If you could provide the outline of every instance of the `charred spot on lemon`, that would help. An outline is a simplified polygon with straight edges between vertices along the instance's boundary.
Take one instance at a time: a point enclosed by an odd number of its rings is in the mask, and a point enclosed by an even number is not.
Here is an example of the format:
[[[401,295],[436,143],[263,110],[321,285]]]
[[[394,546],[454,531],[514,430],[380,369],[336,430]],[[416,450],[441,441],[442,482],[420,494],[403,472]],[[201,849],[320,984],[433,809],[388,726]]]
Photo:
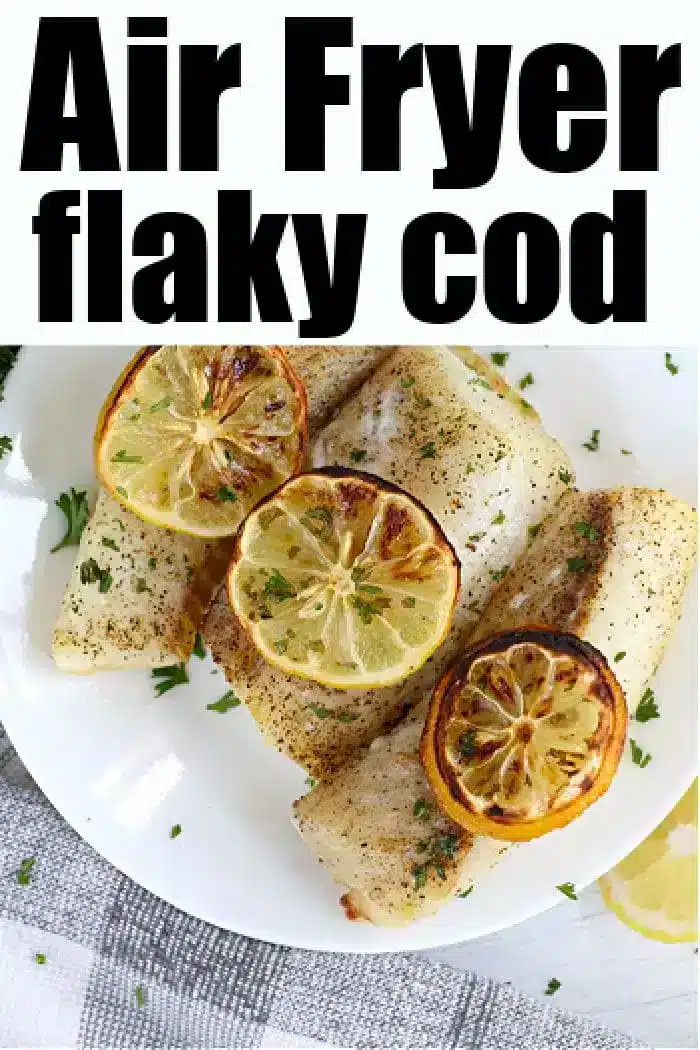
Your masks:
[[[124,506],[151,523],[208,539],[232,535],[253,506],[301,468],[307,440],[306,394],[280,347],[224,346],[172,346],[142,349],[119,378],[102,409],[95,436],[96,469],[101,482]]]
[[[623,691],[599,650],[573,635],[534,626],[493,635],[475,644],[457,661],[438,684],[432,697],[420,747],[421,761],[440,808],[457,823],[473,833],[510,841],[526,841],[567,825],[607,790],[620,760],[627,724],[627,710]]]
[[[459,563],[452,548],[430,513],[409,495],[375,476],[338,468],[329,468],[293,477],[248,516],[237,537],[228,576],[228,595],[234,612],[264,659],[288,673],[311,679],[337,689],[391,686],[418,670],[440,644],[449,628],[459,586]]]

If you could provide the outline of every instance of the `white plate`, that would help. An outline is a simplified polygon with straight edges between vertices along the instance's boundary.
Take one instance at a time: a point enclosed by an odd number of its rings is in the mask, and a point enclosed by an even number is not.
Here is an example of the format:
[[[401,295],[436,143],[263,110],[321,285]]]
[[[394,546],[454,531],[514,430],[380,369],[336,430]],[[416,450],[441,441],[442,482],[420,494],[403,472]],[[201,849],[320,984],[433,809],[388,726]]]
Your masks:
[[[304,773],[264,744],[244,708],[220,715],[205,710],[227,687],[209,662],[191,661],[192,683],[155,699],[148,673],[118,672],[78,678],[58,673],[49,656],[51,627],[75,551],[48,552],[62,534],[63,518],[52,502],[65,488],[92,485],[91,432],[101,401],[131,350],[120,347],[25,349],[9,381],[6,400],[0,408],[0,431],[14,436],[15,447],[0,469],[0,667],[0,719],[35,779],[60,812],[96,850],[139,883],[183,910],[226,928],[258,938],[306,948],[375,952],[446,945],[508,927],[564,899],[554,886],[569,880],[581,888],[613,865],[654,828],[686,789],[696,770],[697,646],[696,586],[690,586],[684,617],[655,683],[663,718],[634,728],[634,735],[654,759],[643,771],[632,764],[628,751],[609,793],[569,827],[512,852],[466,900],[450,903],[438,916],[397,932],[347,922],[338,906],[339,890],[297,836],[289,820],[291,801],[304,791]],[[581,487],[626,483],[662,486],[695,505],[697,468],[696,358],[694,353],[673,353],[681,371],[674,377],[665,369],[663,351],[512,351],[506,371],[514,380],[531,370],[537,382],[526,392],[572,455]],[[581,447],[593,428],[600,428],[600,451],[594,454]],[[181,823],[182,836],[171,841],[168,830]]]

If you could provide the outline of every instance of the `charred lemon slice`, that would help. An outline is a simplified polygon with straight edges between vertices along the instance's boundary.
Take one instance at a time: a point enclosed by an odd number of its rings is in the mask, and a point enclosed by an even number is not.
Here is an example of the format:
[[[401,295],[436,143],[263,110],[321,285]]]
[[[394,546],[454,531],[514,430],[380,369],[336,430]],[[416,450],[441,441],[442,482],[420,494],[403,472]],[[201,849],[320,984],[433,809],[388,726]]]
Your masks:
[[[459,586],[459,562],[431,513],[405,493],[374,476],[331,468],[301,475],[282,486],[247,518],[237,538],[228,575],[228,595],[233,610],[264,658],[281,669],[338,689],[389,686],[419,669],[443,639],[448,629]]]
[[[103,485],[125,506],[150,523],[203,537],[214,538],[234,534],[250,509],[301,467],[306,443],[306,394],[280,347],[188,346],[145,347],[130,363],[113,388],[101,412],[95,436],[96,471]]]
[[[526,628],[487,637],[473,645],[439,682],[431,701],[420,747],[422,764],[441,809],[454,821],[474,833],[508,841],[526,841],[567,825],[606,791],[617,768],[625,738],[628,711],[622,690],[600,651],[575,636],[543,628]]]

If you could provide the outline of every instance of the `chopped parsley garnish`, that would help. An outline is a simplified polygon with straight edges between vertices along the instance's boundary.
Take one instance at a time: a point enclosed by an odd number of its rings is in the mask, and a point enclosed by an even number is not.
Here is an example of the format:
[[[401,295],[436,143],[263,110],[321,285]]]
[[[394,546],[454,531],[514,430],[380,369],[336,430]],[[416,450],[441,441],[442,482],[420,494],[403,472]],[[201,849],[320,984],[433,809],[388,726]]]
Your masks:
[[[47,960],[46,954],[37,952],[34,957],[36,963],[39,965],[45,965]]]
[[[114,539],[109,537],[102,537],[101,542],[104,547],[117,551],[120,549]]]
[[[500,582],[506,576],[510,569],[510,565],[505,565],[502,569],[498,570],[491,570],[490,573],[491,579],[495,582]]]
[[[641,768],[644,768],[648,765],[652,758],[651,753],[647,752],[645,753],[641,747],[637,743],[634,739],[630,738],[630,744],[633,762]]]
[[[155,695],[159,697],[176,686],[188,683],[189,680],[185,663],[179,663],[164,667],[156,668],[151,671],[151,678],[157,680],[154,684]]]
[[[101,568],[93,557],[81,563],[80,568],[80,582],[87,585],[97,582],[100,593],[105,593],[110,589],[113,579],[109,570]]]
[[[29,857],[31,858],[26,858],[21,861],[19,869],[16,874],[17,881],[19,885],[26,886],[30,884],[33,869],[36,863],[36,857]]]
[[[288,647],[288,643],[287,639],[283,637],[274,641],[273,646],[276,652],[280,655],[284,655],[287,651]]]
[[[193,655],[197,656],[200,660],[204,659],[206,654],[205,651],[204,642],[201,634],[198,631],[195,635],[193,650]]]
[[[545,990],[544,994],[549,996],[555,994],[561,986],[561,982],[556,978],[552,977],[549,981],[546,989]]]
[[[148,585],[146,579],[141,577],[135,577],[132,582],[133,589],[137,593],[152,593],[151,589]]]
[[[266,581],[263,589],[263,593],[266,598],[271,598],[278,602],[282,602],[290,599],[296,596],[295,587],[275,568]]]
[[[241,701],[232,690],[228,690],[218,701],[206,705],[206,709],[212,711],[219,713],[225,713],[232,709],[241,705]]]
[[[111,461],[117,463],[126,463],[141,464],[144,462],[142,456],[132,455],[128,454],[125,449],[119,449],[113,457]]]
[[[81,536],[89,517],[89,509],[86,491],[76,491],[72,486],[69,491],[61,493],[55,504],[65,515],[67,524],[65,535],[58,544],[51,548],[51,553],[66,547],[79,545]]]
[[[622,660],[623,660],[626,655],[626,651],[620,651],[615,654],[614,659],[614,663],[618,663]]]
[[[151,556],[148,560],[148,566],[150,570],[152,570],[156,569],[157,565],[157,560],[155,557]]]
[[[236,502],[238,499],[238,493],[229,486],[222,486],[217,493],[219,500],[223,502]]]
[[[503,367],[506,363],[509,357],[509,352],[492,352],[490,355],[492,361],[496,366]]]
[[[6,452],[12,451],[13,445],[12,439],[8,436],[0,436],[0,461]]]
[[[531,540],[535,538],[538,534],[541,528],[541,524],[536,524],[528,526],[528,536]]]
[[[358,585],[357,589],[366,593],[375,594],[382,594],[382,588],[376,585],[366,584],[362,583]]]
[[[135,989],[135,996],[138,1007],[141,1008],[145,1005],[145,995],[143,990],[141,986],[137,986]]]
[[[4,345],[0,347],[0,401],[3,401],[4,391],[4,385],[10,371],[15,365],[20,348],[20,346],[8,346]]]
[[[468,535],[468,541],[471,543],[477,543],[486,536],[486,532],[482,532],[484,531]]]
[[[560,480],[566,485],[570,484],[572,479],[572,475],[567,471],[560,469],[558,475]]]
[[[534,384],[534,378],[531,372],[528,372],[523,378],[519,380],[518,385],[520,390],[524,390],[528,387]]]
[[[477,753],[476,736],[476,729],[471,728],[461,735],[458,743],[460,756],[465,759],[472,757]]]
[[[401,386],[405,389],[409,389],[415,384],[416,380],[412,376],[407,378],[401,378]]]
[[[430,399],[422,395],[416,395],[415,400],[418,407],[426,409],[430,407],[432,403]]]
[[[506,520],[506,516],[501,509],[493,518],[491,524],[499,525],[503,524]]]
[[[654,693],[651,688],[647,688],[644,692],[639,702],[634,716],[635,720],[642,723],[661,716],[656,702]]]
[[[430,813],[430,806],[423,797],[416,800],[413,809],[413,813],[414,817],[423,820],[429,819]]]
[[[351,577],[352,581],[356,584],[360,583],[365,577],[367,575],[368,569],[360,567],[356,565],[351,569]]]
[[[204,398],[201,404],[202,409],[211,409],[213,404],[213,398],[211,389],[208,389]]]
[[[403,597],[401,603],[402,607],[407,608],[414,608],[416,605],[416,597],[408,595]]]
[[[590,565],[587,559],[584,557],[575,556],[567,559],[567,567],[569,572],[584,572],[590,570]]]
[[[319,718],[324,719],[332,716],[342,723],[349,723],[355,721],[359,716],[353,712],[333,711],[321,705],[309,704],[308,709]]]
[[[310,776],[306,778],[305,783],[308,788],[311,789],[315,788],[317,784],[317,780],[314,777]]]
[[[597,541],[600,536],[599,530],[589,522],[583,521],[579,521],[574,524],[574,529],[578,534],[591,541]]]
[[[182,828],[180,824],[176,824],[171,827],[169,835],[170,839],[174,839],[178,837],[182,832]]]
[[[308,709],[319,718],[324,719],[330,716],[332,713],[330,710],[320,705],[312,704],[308,705]]]
[[[116,488],[116,492],[123,496],[125,498],[129,497],[128,496],[127,490],[123,487],[121,486],[117,486]]]
[[[458,892],[456,896],[461,899],[468,897],[472,892],[474,888],[473,885],[462,891]]]
[[[600,430],[595,428],[592,432],[591,437],[588,441],[583,443],[583,447],[591,451],[597,451],[599,448],[599,440]]]
[[[428,441],[420,447],[420,459],[432,459],[436,458],[436,449],[434,441]]]
[[[621,449],[621,454],[627,456],[632,455],[632,454],[631,450],[625,449]]]
[[[423,863],[413,865],[411,870],[414,880],[414,889],[419,890],[425,886],[428,878],[429,868],[433,867],[440,878],[444,881],[447,877],[445,867],[446,861],[450,861],[455,858],[459,845],[459,837],[455,835],[438,833],[431,840],[418,843],[417,848],[419,852],[429,854]]]
[[[351,597],[350,601],[353,607],[357,612],[360,619],[363,625],[367,625],[371,624],[373,616],[381,615],[382,610],[388,608],[391,604],[391,600],[388,596],[381,594],[374,595],[370,598],[365,598],[356,593]]]
[[[573,882],[567,882],[556,886],[557,889],[568,898],[572,900],[577,900],[578,898]]]
[[[669,373],[673,375],[677,374],[679,370],[679,366],[673,363],[670,352],[665,352],[665,366]]]
[[[504,457],[505,459],[506,454],[505,450],[499,449],[494,458],[494,463],[500,462]],[[469,470],[466,471],[469,473]]]
[[[353,449],[350,453],[350,461],[354,464],[358,464],[364,461],[367,457],[367,451],[363,449]]]
[[[428,867],[427,863],[419,865],[414,865],[412,868],[412,872],[414,879],[414,890],[418,890],[422,888],[427,884],[428,872]]]
[[[150,406],[150,412],[153,413],[161,411],[168,408],[171,404],[172,400],[170,396],[166,395],[162,399],[155,403]]]

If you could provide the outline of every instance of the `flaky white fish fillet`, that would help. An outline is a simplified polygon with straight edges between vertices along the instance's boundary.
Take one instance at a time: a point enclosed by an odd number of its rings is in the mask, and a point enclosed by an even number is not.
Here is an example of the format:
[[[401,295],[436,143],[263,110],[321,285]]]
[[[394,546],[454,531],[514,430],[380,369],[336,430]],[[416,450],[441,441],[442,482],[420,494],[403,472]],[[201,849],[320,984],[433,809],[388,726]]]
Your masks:
[[[564,495],[530,547],[495,591],[472,637],[484,637],[497,631],[541,623],[574,633],[597,647],[607,658],[624,689],[630,710],[634,710],[648,681],[656,669],[681,612],[683,595],[696,556],[697,516],[689,506],[661,491],[626,488],[600,492],[569,492]],[[302,836],[336,880],[350,890],[342,899],[348,915],[383,925],[401,925],[433,913],[460,890],[470,887],[506,851],[507,843],[469,835],[439,813],[416,754],[428,703],[424,701],[412,716],[389,735],[377,740],[363,756],[295,803],[295,819]],[[445,878],[429,863],[425,885],[416,887],[415,869],[426,863],[425,843],[445,842],[445,835],[454,837],[454,859],[441,859]],[[590,542],[573,527],[581,521],[593,526],[598,539]],[[570,571],[568,559],[586,559],[587,571]],[[422,804],[415,810],[418,799],[428,802],[428,820]],[[619,652],[625,652],[624,660],[613,662]]]
[[[148,524],[124,508],[104,491],[100,491],[94,512],[83,533],[76,561],[63,598],[53,635],[52,656],[60,670],[86,674],[97,670],[153,667],[187,659],[191,653],[195,634],[223,577],[233,541],[208,542]],[[390,347],[364,346],[334,347],[304,346],[287,348],[288,357],[307,391],[310,434],[314,432],[390,351]],[[96,583],[81,583],[80,566],[91,557],[112,576],[112,584],[107,592],[101,593]],[[118,546],[117,551],[103,543],[103,538]]]
[[[356,466],[398,484],[432,510],[455,549],[462,567],[461,591],[449,637],[424,668],[401,685],[377,690],[338,691],[283,673],[260,659],[233,618],[224,595],[218,596],[204,624],[204,634],[234,691],[248,706],[268,741],[321,778],[338,768],[404,714],[430,688],[453,652],[456,640],[469,622],[474,624],[501,574],[527,544],[528,526],[539,521],[573,477],[571,465],[561,446],[545,432],[536,414],[476,357],[486,379],[468,366],[459,354],[446,347],[399,347],[393,351],[319,433],[310,451],[313,465]],[[332,712],[339,708],[356,716],[354,720],[339,721]],[[314,709],[331,712],[319,718]]]

